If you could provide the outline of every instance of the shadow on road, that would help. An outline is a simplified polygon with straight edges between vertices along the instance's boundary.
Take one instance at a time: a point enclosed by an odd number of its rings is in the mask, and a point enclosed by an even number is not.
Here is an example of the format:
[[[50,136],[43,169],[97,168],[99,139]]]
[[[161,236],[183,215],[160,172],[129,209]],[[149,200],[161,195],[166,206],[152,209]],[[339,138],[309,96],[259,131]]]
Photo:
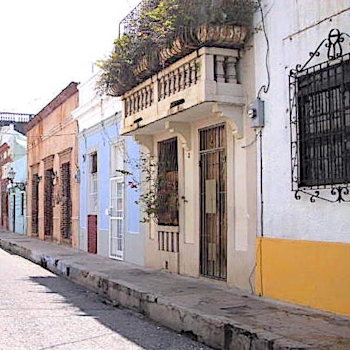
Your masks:
[[[146,350],[174,349],[210,350],[210,348],[198,343],[194,342],[187,338],[182,337],[171,331],[159,326],[136,312],[118,308],[108,304],[96,294],[85,289],[59,276],[37,277],[33,276],[29,279],[35,283],[40,285],[46,287],[45,293],[52,293],[57,294],[64,299],[58,302],[63,305],[67,304],[78,309],[73,313],[81,317],[87,316],[92,317],[106,327],[137,345]],[[39,350],[48,349],[66,345],[67,344],[58,344],[53,347],[44,348]]]

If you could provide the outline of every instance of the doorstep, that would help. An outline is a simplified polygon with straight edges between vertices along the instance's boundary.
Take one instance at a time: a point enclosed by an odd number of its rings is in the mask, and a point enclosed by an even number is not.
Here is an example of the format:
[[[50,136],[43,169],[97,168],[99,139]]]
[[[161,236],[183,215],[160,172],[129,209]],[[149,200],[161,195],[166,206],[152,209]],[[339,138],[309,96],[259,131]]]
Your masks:
[[[174,275],[157,270],[117,261],[53,243],[0,230],[0,247],[7,251],[24,257],[97,293],[107,299],[115,305],[133,309],[145,315],[151,319],[176,331],[187,335],[216,349],[249,350],[325,349],[350,350],[350,318],[340,316],[254,296],[236,289],[232,289],[202,280]]]

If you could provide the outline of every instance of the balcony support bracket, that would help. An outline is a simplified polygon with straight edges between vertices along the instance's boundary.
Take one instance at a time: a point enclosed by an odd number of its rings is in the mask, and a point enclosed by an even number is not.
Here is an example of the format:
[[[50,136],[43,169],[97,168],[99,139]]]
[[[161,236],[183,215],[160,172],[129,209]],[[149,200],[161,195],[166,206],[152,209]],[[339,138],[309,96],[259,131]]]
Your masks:
[[[244,136],[244,130],[243,113],[242,106],[233,104],[215,103],[212,110],[219,118],[222,118],[229,123],[232,129],[234,137],[237,139],[242,139]]]
[[[134,141],[136,142],[147,149],[151,156],[152,154],[153,156],[154,148],[154,141],[153,136],[149,135],[134,135]]]
[[[167,121],[165,125],[165,129],[172,133],[176,134],[179,138],[183,148],[187,152],[191,151],[191,144],[192,146],[191,139],[191,127],[190,123],[182,122],[175,122]]]

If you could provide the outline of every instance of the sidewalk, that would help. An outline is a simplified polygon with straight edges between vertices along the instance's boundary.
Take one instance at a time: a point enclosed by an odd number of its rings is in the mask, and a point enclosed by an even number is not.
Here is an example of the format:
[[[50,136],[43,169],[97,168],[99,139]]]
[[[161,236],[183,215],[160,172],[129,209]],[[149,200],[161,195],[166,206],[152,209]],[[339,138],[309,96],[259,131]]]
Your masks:
[[[350,350],[350,318],[337,316],[249,295],[235,289],[229,289],[194,279],[177,276],[151,269],[116,261],[69,248],[0,230],[0,247],[12,253],[20,255],[96,292],[118,305],[133,309],[170,328],[188,335],[216,349],[248,350],[327,349]]]

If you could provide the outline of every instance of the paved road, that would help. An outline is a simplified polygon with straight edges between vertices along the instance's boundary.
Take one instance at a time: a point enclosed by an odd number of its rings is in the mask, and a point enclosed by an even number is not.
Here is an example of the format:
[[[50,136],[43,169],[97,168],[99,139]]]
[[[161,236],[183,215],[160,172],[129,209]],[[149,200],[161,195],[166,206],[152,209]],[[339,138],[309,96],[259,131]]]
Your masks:
[[[129,349],[136,350],[169,349],[210,350],[206,346],[192,341],[188,338],[166,329],[145,319],[141,315],[105,304],[94,294],[20,257],[9,254],[0,249],[0,350],[14,349],[19,350],[42,350],[46,349],[75,350],[98,350],[105,349],[112,350],[116,349],[120,350]]]

